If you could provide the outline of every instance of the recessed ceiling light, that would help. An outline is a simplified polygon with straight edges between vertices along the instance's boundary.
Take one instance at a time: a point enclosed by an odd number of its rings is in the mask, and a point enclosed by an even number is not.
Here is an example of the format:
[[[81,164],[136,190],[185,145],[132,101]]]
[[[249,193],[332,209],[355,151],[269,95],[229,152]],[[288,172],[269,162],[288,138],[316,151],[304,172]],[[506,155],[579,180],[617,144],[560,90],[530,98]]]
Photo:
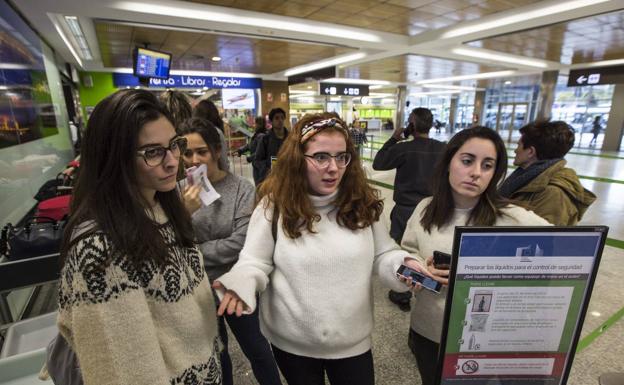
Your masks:
[[[348,84],[353,84],[374,85],[387,85],[391,84],[391,82],[383,80],[360,79],[344,78],[332,78],[323,80],[323,82],[335,83]]]
[[[485,50],[470,48],[456,48],[452,50],[452,52],[459,55],[502,62],[506,63],[517,64],[533,67],[543,68],[547,68],[548,64],[545,62],[540,60],[536,60],[508,55],[485,51]]]
[[[310,86],[307,86],[307,89],[311,89],[314,87]]]
[[[213,61],[221,61],[221,57],[217,56],[213,56],[211,59]]]
[[[521,12],[505,17],[498,17],[491,21],[482,22],[467,26],[452,29],[442,34],[441,38],[444,39],[462,36],[473,33],[492,29],[533,19],[564,12],[597,4],[606,2],[611,0],[573,0],[539,8],[529,11]]]
[[[305,22],[293,18],[277,17],[253,17],[251,12],[246,12],[238,10],[230,10],[226,8],[194,4],[185,4],[185,2],[178,2],[173,6],[152,4],[130,1],[119,1],[114,4],[114,8],[135,12],[153,14],[169,17],[176,17],[250,26],[297,32],[327,36],[334,38],[338,36],[342,38],[370,42],[381,42],[381,36],[365,31],[352,28],[333,27],[328,24],[319,23],[315,21]]]
[[[424,88],[431,88],[446,89],[453,90],[472,91],[481,91],[485,90],[485,89],[472,86],[465,86],[447,85],[443,85],[434,84],[430,85],[423,85]]]
[[[458,81],[469,80],[487,79],[501,77],[511,76],[515,75],[518,71],[510,70],[505,71],[499,71],[482,73],[470,75],[465,75],[449,77],[441,78],[430,79],[418,81],[416,84],[423,85],[421,84],[441,83]]]
[[[512,81],[508,81],[510,80],[504,82],[505,85],[509,85],[512,84]]]
[[[285,71],[283,76],[290,76],[300,74],[306,72],[328,67],[334,66],[339,64],[361,59],[365,57],[367,53],[361,52],[337,57],[331,59],[293,68]]]

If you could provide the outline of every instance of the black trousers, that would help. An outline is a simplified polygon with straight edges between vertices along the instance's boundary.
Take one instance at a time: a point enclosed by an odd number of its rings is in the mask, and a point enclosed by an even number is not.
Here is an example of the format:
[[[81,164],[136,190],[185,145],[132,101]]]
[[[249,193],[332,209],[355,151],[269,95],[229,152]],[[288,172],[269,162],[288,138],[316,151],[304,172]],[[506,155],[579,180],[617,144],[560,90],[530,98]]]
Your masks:
[[[410,328],[408,339],[408,344],[416,359],[423,385],[434,385],[435,381],[438,358],[438,352],[440,345],[437,343],[428,339],[417,333]]]
[[[374,372],[372,352],[370,350],[363,354],[357,356],[340,359],[320,359],[296,355],[283,351],[272,345],[273,353],[279,368],[283,375],[289,385],[325,385],[325,373],[326,373],[331,385],[374,385]]]

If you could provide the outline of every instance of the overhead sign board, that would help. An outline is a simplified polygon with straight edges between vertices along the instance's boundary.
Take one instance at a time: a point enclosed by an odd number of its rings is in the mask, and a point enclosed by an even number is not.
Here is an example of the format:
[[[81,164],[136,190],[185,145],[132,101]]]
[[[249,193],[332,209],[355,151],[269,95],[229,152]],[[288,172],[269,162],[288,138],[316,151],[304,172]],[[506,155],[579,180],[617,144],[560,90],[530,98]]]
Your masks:
[[[255,89],[262,88],[262,78],[246,78],[228,77],[206,76],[178,75],[172,75],[166,79],[149,78],[149,87],[158,88],[225,88],[248,89]],[[113,82],[116,87],[133,87],[141,84],[138,77],[131,74],[119,73],[113,73]]]
[[[329,83],[321,82],[319,86],[321,95],[342,96],[369,96],[369,85],[353,84]]]
[[[624,83],[624,65],[619,66],[601,67],[571,70],[569,74],[568,83],[568,87],[581,86]]]
[[[331,66],[333,67],[328,67],[295,75],[288,77],[288,84],[291,85],[321,80],[336,77],[336,66]]]

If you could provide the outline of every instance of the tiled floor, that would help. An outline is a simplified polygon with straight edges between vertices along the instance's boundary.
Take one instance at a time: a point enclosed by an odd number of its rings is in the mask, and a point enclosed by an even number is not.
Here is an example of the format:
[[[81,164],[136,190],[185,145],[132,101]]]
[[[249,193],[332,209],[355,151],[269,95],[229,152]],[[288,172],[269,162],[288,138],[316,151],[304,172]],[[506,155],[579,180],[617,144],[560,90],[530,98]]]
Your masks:
[[[420,384],[420,380],[414,359],[406,344],[409,321],[409,314],[401,311],[389,302],[386,290],[376,281],[374,285],[375,317],[376,324],[373,337],[376,380],[377,385],[391,385],[403,383]],[[581,339],[599,328],[614,314],[624,307],[624,250],[607,246],[604,251],[598,274],[581,335]],[[586,348],[576,355],[568,384],[573,385],[589,385],[598,383],[598,377],[605,372],[624,372],[624,317],[607,329]],[[581,224],[605,224],[610,227],[609,238],[624,240],[624,225],[620,224],[624,211],[624,184],[601,182],[582,178],[583,185],[594,192],[598,197],[597,201],[591,206]],[[624,181],[624,159],[609,159],[584,155],[568,154],[566,158],[570,167],[574,168],[579,175],[602,177]],[[248,363],[234,342],[231,342],[232,358],[235,369],[235,384],[252,384],[256,383]],[[364,162],[369,178],[393,185],[394,171],[381,172],[373,171],[369,162]],[[386,201],[383,220],[389,225],[389,213],[393,205],[391,189],[379,188]],[[236,173],[250,177],[250,169],[245,165],[240,166],[236,158]],[[390,134],[384,132],[384,137],[374,139],[382,142]],[[513,144],[510,149],[510,157],[513,155]],[[617,156],[624,157],[621,153],[611,153]]]

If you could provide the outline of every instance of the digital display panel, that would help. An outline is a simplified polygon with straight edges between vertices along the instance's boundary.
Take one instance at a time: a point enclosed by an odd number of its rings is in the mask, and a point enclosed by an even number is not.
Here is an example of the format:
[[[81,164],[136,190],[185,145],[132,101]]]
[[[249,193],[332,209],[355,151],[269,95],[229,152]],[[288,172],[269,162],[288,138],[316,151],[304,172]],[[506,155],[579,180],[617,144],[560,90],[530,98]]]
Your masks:
[[[134,75],[143,78],[158,78],[165,79],[169,77],[169,74],[171,62],[171,55],[167,53],[151,50],[144,48],[136,48],[134,68]]]

